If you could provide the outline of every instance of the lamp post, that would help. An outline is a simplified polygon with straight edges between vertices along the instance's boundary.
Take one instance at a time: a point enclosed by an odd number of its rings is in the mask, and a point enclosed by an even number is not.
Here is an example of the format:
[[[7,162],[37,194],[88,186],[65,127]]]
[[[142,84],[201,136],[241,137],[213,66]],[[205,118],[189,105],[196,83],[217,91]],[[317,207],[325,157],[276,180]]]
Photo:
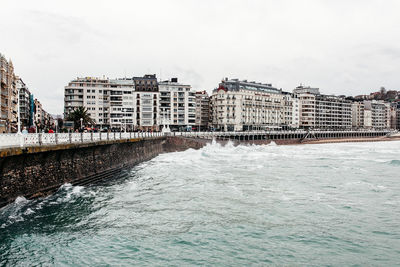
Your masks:
[[[123,113],[124,127],[124,132],[126,132],[126,126],[127,128],[126,119],[126,111],[127,109],[126,108],[122,108]]]
[[[21,134],[21,129],[20,114],[20,89],[19,87],[17,95],[18,99],[17,106],[18,114],[17,118],[18,134]]]
[[[83,125],[83,118],[80,118],[81,127],[80,127],[82,131]]]

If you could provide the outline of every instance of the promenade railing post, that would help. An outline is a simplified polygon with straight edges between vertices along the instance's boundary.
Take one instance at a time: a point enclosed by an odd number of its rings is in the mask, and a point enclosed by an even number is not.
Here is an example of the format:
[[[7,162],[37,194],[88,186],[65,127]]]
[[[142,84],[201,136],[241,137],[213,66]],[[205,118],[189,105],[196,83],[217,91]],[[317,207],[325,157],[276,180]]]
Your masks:
[[[38,137],[39,145],[42,145],[42,133],[38,133]]]
[[[55,143],[58,144],[58,133],[55,133]]]
[[[72,143],[72,133],[70,132],[68,133],[69,143]]]
[[[107,142],[109,139],[109,132],[107,132]]]
[[[81,132],[80,135],[81,143],[83,143],[83,132]]]
[[[93,143],[93,132],[91,132],[91,140]]]

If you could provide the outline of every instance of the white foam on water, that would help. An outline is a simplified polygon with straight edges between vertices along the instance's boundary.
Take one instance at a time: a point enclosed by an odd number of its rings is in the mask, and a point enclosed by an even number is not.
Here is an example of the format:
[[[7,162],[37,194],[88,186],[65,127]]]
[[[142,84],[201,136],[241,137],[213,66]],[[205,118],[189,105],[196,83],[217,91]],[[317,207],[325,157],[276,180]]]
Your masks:
[[[54,204],[57,203],[57,204],[70,201],[76,197],[79,197],[83,195],[84,193],[84,187],[82,186],[74,186],[68,182],[60,187],[58,191],[60,195],[56,200]]]
[[[24,204],[28,202],[28,201],[25,197],[21,196],[19,196],[15,199],[14,203],[17,204]]]
[[[22,214],[27,215],[29,215],[35,213],[35,211],[30,208],[29,208]]]

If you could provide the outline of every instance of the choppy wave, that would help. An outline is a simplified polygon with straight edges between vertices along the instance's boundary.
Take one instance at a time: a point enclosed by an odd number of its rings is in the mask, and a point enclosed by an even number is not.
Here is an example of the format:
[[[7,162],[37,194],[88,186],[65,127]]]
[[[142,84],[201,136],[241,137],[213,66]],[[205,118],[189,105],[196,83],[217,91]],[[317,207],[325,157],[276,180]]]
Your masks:
[[[179,266],[198,265],[377,265],[397,265],[400,234],[397,227],[400,216],[400,180],[397,175],[400,155],[400,142],[327,144],[294,146],[264,145],[235,146],[229,141],[225,146],[214,142],[201,149],[163,154],[126,172],[124,179],[116,179],[102,185],[83,187],[64,184],[54,195],[35,200],[19,199],[0,211],[0,232],[3,237],[0,241],[0,265],[18,265],[19,261],[31,265],[153,265],[175,265]]]
[[[388,162],[390,163],[388,164],[396,166],[400,166],[400,160],[392,160]]]

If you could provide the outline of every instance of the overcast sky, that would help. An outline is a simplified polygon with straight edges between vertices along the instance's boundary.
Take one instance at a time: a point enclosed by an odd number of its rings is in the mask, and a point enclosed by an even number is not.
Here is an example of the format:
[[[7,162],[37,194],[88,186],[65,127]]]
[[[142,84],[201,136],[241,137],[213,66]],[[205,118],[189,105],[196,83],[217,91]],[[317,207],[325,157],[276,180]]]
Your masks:
[[[321,93],[353,95],[370,92],[384,86],[388,89],[400,89],[400,0],[319,0],[267,1],[199,0],[93,1],[64,1],[0,0],[0,52],[13,61],[16,74],[21,76],[31,91],[43,104],[45,109],[51,113],[62,114],[64,86],[75,77],[97,76],[122,77],[141,76],[148,73],[155,73],[163,79],[178,77],[180,81],[191,84],[194,89],[212,91],[223,77],[244,79],[270,83],[289,92],[300,83],[321,88]]]

